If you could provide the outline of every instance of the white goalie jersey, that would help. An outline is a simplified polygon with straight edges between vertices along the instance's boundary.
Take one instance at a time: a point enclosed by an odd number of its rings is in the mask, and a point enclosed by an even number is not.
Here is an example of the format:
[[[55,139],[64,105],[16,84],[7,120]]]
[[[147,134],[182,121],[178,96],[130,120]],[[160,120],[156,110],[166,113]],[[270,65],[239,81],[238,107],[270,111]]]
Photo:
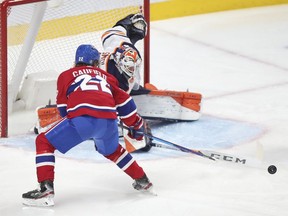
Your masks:
[[[119,82],[120,88],[129,93],[133,90],[138,90],[139,88],[141,79],[140,74],[140,68],[142,63],[142,59],[140,54],[138,50],[132,43],[127,35],[127,32],[125,28],[121,26],[116,26],[110,29],[109,29],[102,35],[101,39],[104,52],[103,51],[100,55],[99,67],[104,70],[116,77]],[[129,72],[128,68],[133,68],[133,70]],[[129,65],[129,60],[132,62]]]

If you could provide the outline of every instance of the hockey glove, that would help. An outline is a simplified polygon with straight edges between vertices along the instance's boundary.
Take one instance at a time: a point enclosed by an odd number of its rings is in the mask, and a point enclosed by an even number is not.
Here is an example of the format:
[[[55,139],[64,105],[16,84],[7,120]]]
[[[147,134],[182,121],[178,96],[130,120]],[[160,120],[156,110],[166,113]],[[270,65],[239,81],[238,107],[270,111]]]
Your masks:
[[[131,14],[120,20],[115,24],[115,26],[119,26],[119,25],[125,28],[126,29],[128,38],[129,38],[133,45],[138,41],[142,39],[146,36],[147,32],[147,24],[145,20],[143,15],[140,13],[136,13],[138,14]]]
[[[139,141],[139,140],[143,140],[144,132],[144,128],[143,119],[140,117],[136,124],[134,126],[130,127],[129,128],[128,136],[133,139],[135,139]]]

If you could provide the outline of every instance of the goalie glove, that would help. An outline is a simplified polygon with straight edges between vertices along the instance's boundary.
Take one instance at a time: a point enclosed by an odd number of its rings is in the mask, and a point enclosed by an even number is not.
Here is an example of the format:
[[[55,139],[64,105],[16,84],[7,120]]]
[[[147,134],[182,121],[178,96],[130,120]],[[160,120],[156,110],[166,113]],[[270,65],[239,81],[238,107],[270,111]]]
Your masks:
[[[129,38],[133,45],[138,41],[142,39],[146,36],[147,32],[147,24],[145,20],[143,15],[140,13],[136,13],[138,14],[131,14],[120,20],[116,23],[114,27],[117,26],[121,26],[125,28],[127,32],[127,37]]]

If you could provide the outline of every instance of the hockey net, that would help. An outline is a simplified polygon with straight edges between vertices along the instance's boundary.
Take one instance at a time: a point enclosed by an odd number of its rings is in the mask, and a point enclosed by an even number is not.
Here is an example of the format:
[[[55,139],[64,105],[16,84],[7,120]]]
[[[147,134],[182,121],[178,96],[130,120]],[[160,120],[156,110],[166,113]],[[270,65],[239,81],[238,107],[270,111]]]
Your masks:
[[[69,68],[73,65],[74,57],[76,48],[81,44],[92,44],[100,51],[102,51],[100,37],[104,30],[111,27],[120,19],[132,13],[142,12],[149,24],[149,0],[127,0],[123,1],[115,0],[21,0],[5,0],[1,2],[1,38],[0,47],[1,53],[0,68],[1,78],[0,87],[1,115],[0,119],[1,129],[1,137],[6,137],[8,134],[7,129],[8,117],[14,110],[15,104],[20,101],[24,104],[22,109],[36,108],[28,105],[24,94],[30,94],[22,90],[24,81],[30,76],[44,71],[45,76],[38,79],[51,79],[55,83],[55,75]],[[148,30],[148,35],[145,40],[135,44],[142,54],[144,61],[142,72],[143,82],[149,81],[149,27]],[[34,94],[38,91],[41,92],[41,88],[33,88]],[[56,99],[52,98],[52,104]]]

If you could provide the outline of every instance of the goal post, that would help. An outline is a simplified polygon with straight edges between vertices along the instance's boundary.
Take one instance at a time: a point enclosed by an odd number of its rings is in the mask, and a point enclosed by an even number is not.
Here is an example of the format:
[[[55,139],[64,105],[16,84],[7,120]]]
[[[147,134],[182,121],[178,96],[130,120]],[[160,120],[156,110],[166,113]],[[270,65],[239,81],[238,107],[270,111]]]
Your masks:
[[[150,76],[150,61],[149,57],[150,47],[150,0],[80,0],[3,0],[1,3],[1,10],[0,14],[1,18],[0,25],[1,36],[0,45],[1,56],[0,61],[0,125],[1,137],[8,137],[8,132],[9,116],[15,109],[17,103],[22,105],[21,109],[26,109],[35,108],[38,103],[29,103],[27,100],[27,94],[32,94],[33,99],[36,100],[39,93],[48,86],[50,81],[56,82],[56,78],[62,71],[67,69],[73,65],[74,57],[76,48],[81,44],[86,43],[93,44],[100,52],[102,51],[101,38],[102,33],[107,29],[112,27],[119,20],[130,14],[142,12],[148,24],[147,35],[144,40],[136,43],[136,46],[141,53],[143,58],[142,79],[143,83],[149,82]],[[39,81],[41,88],[30,88],[33,83],[25,84],[30,76]],[[29,90],[23,88],[30,85]],[[55,103],[55,98],[51,101]],[[54,90],[56,95],[56,87]]]

